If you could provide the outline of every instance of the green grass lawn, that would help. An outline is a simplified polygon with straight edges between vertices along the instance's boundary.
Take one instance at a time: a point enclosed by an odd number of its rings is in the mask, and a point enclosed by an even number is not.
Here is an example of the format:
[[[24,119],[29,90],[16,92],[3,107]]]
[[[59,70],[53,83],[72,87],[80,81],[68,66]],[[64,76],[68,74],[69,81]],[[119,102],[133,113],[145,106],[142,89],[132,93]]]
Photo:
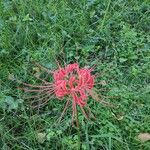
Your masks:
[[[150,150],[150,141],[142,142],[137,138],[140,133],[150,133],[150,0],[27,0],[0,0],[0,149],[5,150],[70,150],[79,149],[79,144],[83,150]],[[71,107],[69,108],[61,122],[56,126],[54,124],[59,117],[63,109],[66,100],[60,102],[57,98],[50,99],[46,105],[37,109],[33,109],[30,104],[30,100],[24,99],[24,92],[16,88],[19,85],[12,79],[17,79],[25,82],[34,83],[38,82],[30,75],[30,72],[39,72],[38,68],[31,61],[35,61],[50,69],[56,69],[56,59],[62,64],[64,62],[68,63],[78,62],[82,67],[96,65],[95,74],[102,74],[102,76],[98,76],[96,80],[100,84],[95,87],[98,93],[102,94],[106,101],[110,102],[119,107],[115,108],[111,108],[96,102],[91,98],[87,102],[96,118],[93,122],[86,120],[79,109],[80,133],[81,146],[77,131],[71,124]]]

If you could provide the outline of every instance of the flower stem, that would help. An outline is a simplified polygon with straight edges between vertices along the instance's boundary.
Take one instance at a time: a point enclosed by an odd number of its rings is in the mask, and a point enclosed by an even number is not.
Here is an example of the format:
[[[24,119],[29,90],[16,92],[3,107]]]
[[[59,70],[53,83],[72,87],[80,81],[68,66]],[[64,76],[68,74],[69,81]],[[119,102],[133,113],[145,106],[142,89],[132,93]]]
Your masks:
[[[78,150],[82,149],[81,148],[81,137],[80,130],[81,129],[77,128],[78,136]]]
[[[78,118],[78,112],[76,110],[76,124],[77,128],[78,140],[78,150],[82,149],[81,148],[81,136],[79,123]]]

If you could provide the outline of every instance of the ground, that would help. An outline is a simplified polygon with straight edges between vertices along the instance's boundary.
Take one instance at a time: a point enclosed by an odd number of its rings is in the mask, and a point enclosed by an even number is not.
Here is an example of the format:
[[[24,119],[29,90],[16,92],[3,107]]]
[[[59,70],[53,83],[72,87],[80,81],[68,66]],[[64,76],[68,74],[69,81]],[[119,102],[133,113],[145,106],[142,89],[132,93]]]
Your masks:
[[[4,150],[10,149],[15,150],[27,149],[32,150],[78,149],[89,150],[150,150],[150,141],[143,142],[137,137],[141,133],[150,133],[150,42],[150,0],[115,0],[78,0],[74,1],[68,0],[36,0],[32,1],[14,0],[0,0],[0,147]],[[39,72],[38,67],[34,66],[33,61],[37,62],[51,70],[57,67],[56,62],[69,64],[70,63],[78,62],[81,67],[90,67],[95,66],[94,74],[96,74],[96,82],[100,84],[95,85],[96,91],[105,97],[105,101],[108,101],[117,106],[117,108],[111,108],[94,101],[90,96],[88,104],[96,118],[95,122],[86,120],[78,108],[80,127],[81,146],[79,140],[79,132],[71,124],[71,106],[60,123],[54,126],[62,111],[66,100],[61,101],[56,98],[52,99],[44,106],[37,110],[32,108],[28,100],[24,99],[24,92],[18,89],[16,79],[26,82],[34,83],[38,82],[32,76],[30,72]]]

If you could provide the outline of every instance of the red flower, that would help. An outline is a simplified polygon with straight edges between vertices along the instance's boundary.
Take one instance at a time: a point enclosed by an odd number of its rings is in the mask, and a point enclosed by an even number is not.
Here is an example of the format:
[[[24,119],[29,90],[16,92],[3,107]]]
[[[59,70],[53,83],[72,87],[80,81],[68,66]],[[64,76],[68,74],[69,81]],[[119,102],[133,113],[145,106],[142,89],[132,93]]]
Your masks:
[[[60,118],[60,121],[63,116],[70,102],[70,98],[72,101],[72,119],[73,121],[76,115],[76,119],[77,117],[77,110],[76,106],[78,105],[81,109],[82,113],[84,114],[86,118],[90,118],[88,116],[91,111],[87,104],[88,97],[90,96],[94,99],[105,104],[109,104],[108,103],[101,100],[99,98],[96,93],[95,94],[93,90],[94,84],[94,75],[92,75],[92,69],[80,68],[78,64],[76,63],[67,65],[67,66],[63,68],[59,66],[59,69],[52,71],[51,72],[47,69],[36,63],[39,67],[44,69],[48,74],[48,76],[50,72],[53,75],[54,82],[52,83],[51,83],[45,80],[47,79],[42,79],[38,77],[35,77],[42,81],[42,85],[38,86],[32,85],[33,84],[21,83],[24,85],[34,89],[21,88],[25,91],[30,92],[36,92],[40,93],[40,99],[41,100],[45,100],[44,104],[48,102],[51,97],[55,95],[57,98],[61,99],[65,97],[68,97],[68,99],[65,106]],[[38,98],[39,96],[39,95],[34,95],[36,96],[32,96],[29,98]],[[86,106],[89,112],[88,114],[84,109]]]
[[[55,71],[53,75],[54,77],[54,84],[56,97],[60,98],[65,96],[68,95],[72,96],[74,102],[79,105],[84,106],[85,106],[87,102],[88,92],[89,90],[93,88],[94,84],[94,76],[91,75],[91,70],[89,69],[80,69],[78,64],[71,64],[64,68],[61,68]]]

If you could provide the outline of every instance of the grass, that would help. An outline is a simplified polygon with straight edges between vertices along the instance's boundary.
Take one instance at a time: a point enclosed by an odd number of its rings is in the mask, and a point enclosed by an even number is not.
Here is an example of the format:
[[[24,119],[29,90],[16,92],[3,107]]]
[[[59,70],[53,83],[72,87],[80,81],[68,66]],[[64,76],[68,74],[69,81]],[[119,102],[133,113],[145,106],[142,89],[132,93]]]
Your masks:
[[[28,73],[32,70],[38,71],[36,67],[30,62],[34,60],[51,69],[56,67],[55,59],[69,63],[77,61],[83,66],[90,66],[97,64],[95,72],[98,73],[104,72],[103,76],[97,78],[97,81],[102,83],[102,87],[111,89],[108,91],[101,91],[97,86],[97,91],[105,96],[116,96],[120,98],[116,99],[105,98],[120,107],[116,109],[111,109],[95,102],[90,98],[89,105],[97,118],[95,122],[88,122],[79,112],[79,117],[81,129],[81,149],[86,150],[90,149],[93,150],[101,149],[106,150],[149,150],[150,146],[149,142],[140,142],[137,137],[139,133],[150,132],[150,59],[150,28],[149,24],[150,18],[150,4],[149,0],[129,0],[125,1],[119,0],[90,0],[72,1],[60,0],[55,1],[43,0],[39,1],[7,0],[1,0],[0,3],[0,146],[2,150],[13,149],[45,150],[52,149],[77,149],[78,143],[77,131],[71,125],[71,110],[68,111],[61,123],[57,127],[53,125],[55,121],[60,115],[64,103],[54,99],[49,101],[47,105],[38,110],[33,110],[25,99],[23,99],[23,93],[16,88],[17,84],[11,80],[13,77],[25,81],[36,82]]]

